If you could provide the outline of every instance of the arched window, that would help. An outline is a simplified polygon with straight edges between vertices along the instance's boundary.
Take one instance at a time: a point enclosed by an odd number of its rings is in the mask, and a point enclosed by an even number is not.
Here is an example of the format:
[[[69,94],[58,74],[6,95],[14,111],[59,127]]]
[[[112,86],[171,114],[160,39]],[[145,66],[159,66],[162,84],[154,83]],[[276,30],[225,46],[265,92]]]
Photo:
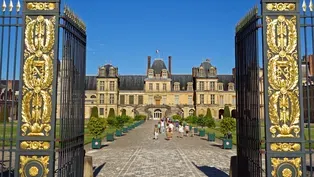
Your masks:
[[[156,109],[154,112],[154,119],[158,119],[158,121],[161,117],[162,119],[162,111],[160,109]]]
[[[91,98],[95,99],[96,97],[97,96],[93,95],[89,98]]]
[[[191,109],[189,111],[189,116],[193,116],[194,115],[194,111],[195,110]]]

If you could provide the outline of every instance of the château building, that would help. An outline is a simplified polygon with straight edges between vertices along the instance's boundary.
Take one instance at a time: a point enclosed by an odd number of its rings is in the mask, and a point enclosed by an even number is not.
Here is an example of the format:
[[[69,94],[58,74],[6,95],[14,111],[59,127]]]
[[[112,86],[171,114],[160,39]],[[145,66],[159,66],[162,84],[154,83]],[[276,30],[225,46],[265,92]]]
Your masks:
[[[197,115],[206,114],[207,108],[211,109],[213,117],[217,119],[222,118],[224,106],[228,105],[233,115],[235,115],[236,98],[234,82],[235,78],[232,74],[228,75],[219,75],[216,67],[212,65],[209,59],[201,63],[199,67],[192,67],[192,73],[182,74],[178,74],[172,73],[172,57],[168,56],[168,64],[167,67],[163,59],[157,58],[152,61],[152,57],[148,56],[147,62],[146,75],[120,75],[118,71],[118,67],[109,64],[99,67],[97,76],[86,76],[85,93],[85,117],[89,118],[91,114],[91,109],[95,106],[98,108],[99,116],[106,117],[108,116],[110,108],[114,109],[116,115],[120,115],[124,110],[127,115],[133,116],[139,114],[149,116],[147,117],[157,119],[165,116],[180,115],[184,117],[195,114]]]

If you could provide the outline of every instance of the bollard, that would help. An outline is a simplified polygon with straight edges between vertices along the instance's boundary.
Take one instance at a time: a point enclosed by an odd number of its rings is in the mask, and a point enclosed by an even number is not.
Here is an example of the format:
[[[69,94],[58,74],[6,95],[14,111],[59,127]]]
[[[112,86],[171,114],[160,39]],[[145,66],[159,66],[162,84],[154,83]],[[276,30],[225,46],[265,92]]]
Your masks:
[[[84,159],[84,177],[93,177],[93,167],[92,160],[92,156],[85,156]]]

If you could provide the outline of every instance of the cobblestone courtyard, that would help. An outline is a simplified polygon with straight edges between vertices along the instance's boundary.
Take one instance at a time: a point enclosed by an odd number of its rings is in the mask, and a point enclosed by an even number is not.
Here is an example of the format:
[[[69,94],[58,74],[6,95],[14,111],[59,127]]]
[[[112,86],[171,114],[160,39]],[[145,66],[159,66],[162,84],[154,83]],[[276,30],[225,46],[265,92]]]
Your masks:
[[[167,141],[165,139],[165,135],[160,135],[158,140],[153,140],[153,126],[157,122],[150,120],[130,132],[126,135],[117,139],[114,143],[104,143],[105,145],[102,149],[98,150],[88,149],[86,154],[93,157],[93,165],[95,168],[94,176],[101,177],[117,177],[121,176],[130,177],[172,177],[176,176],[189,177],[201,177],[205,176],[214,177],[228,177],[230,162],[230,157],[236,154],[236,149],[224,150],[219,147],[220,143],[214,142],[212,143],[199,137],[200,136],[179,138],[174,136],[173,140]]]

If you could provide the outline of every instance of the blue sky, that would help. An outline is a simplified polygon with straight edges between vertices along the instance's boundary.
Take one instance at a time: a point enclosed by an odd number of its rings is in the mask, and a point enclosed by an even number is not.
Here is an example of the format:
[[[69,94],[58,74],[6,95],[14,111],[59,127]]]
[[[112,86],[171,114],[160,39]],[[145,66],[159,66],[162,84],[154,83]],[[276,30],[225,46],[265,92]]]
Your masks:
[[[88,39],[87,54],[87,74],[96,74],[99,66],[109,63],[119,67],[119,74],[145,74],[147,63],[147,56],[156,57],[155,49],[159,49],[166,63],[167,63],[167,56],[171,55],[173,59],[172,69],[173,73],[191,73],[192,66],[199,66],[206,58],[210,58],[213,65],[217,67],[219,74],[231,74],[234,63],[234,33],[235,25],[250,8],[259,3],[259,0],[157,0],[94,0],[90,1],[64,0],[85,22],[87,26]]]

